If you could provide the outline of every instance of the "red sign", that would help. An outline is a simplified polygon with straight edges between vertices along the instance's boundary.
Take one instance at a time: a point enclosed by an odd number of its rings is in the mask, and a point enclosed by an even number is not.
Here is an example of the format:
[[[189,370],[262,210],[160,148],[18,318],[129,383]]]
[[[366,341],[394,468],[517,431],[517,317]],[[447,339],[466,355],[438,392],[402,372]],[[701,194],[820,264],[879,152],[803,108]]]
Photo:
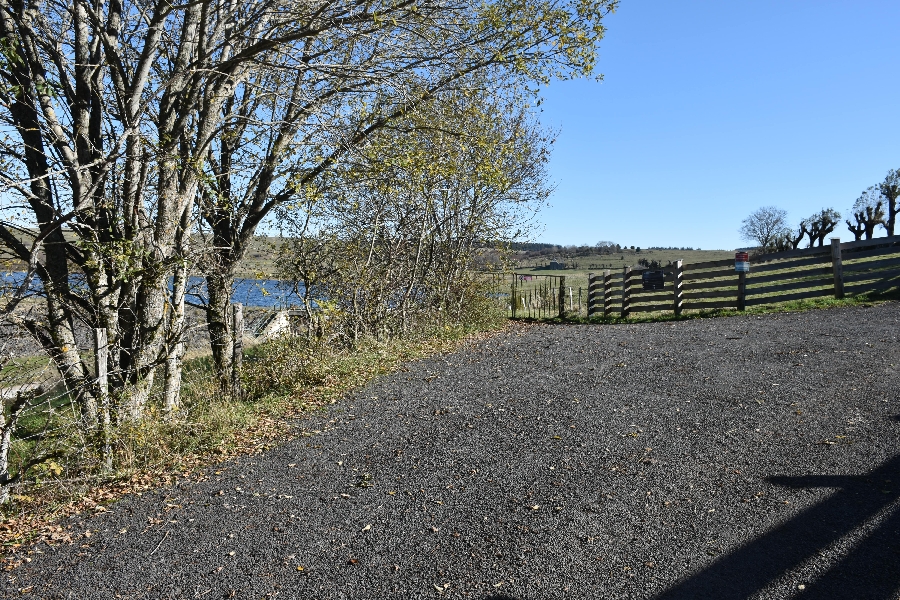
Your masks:
[[[735,261],[738,262],[748,262],[749,260],[749,254],[746,252],[736,252],[735,255]]]

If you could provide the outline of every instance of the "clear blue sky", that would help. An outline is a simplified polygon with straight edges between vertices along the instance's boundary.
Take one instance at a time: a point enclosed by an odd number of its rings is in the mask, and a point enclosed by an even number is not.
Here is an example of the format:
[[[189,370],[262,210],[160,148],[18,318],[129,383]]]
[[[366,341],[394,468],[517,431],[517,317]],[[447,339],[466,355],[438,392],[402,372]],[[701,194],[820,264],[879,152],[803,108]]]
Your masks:
[[[900,167],[900,1],[754,0],[622,0],[619,10],[607,19],[608,32],[599,50],[598,69],[605,81],[554,82],[544,90],[542,123],[560,130],[549,172],[558,189],[538,218],[544,225],[535,240],[565,244],[593,244],[600,240],[639,246],[691,246],[706,249],[731,249],[744,245],[737,231],[743,218],[760,206],[773,205],[787,209],[792,225],[824,207],[833,207],[849,218],[850,207],[863,189],[882,180],[889,169]],[[843,239],[853,237],[843,226],[834,232]]]

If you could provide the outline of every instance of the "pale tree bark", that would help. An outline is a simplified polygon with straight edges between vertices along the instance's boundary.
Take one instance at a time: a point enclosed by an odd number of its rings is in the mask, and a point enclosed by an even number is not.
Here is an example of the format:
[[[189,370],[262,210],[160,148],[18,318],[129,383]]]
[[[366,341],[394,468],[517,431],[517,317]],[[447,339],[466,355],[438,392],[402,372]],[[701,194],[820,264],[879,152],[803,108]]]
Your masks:
[[[180,400],[182,373],[182,362],[184,354],[185,299],[189,275],[189,264],[186,258],[189,254],[190,232],[190,215],[186,210],[182,215],[181,222],[175,243],[179,249],[180,261],[175,265],[173,277],[167,339],[167,351],[165,367],[165,377],[163,395],[163,409],[169,415],[178,408]]]
[[[887,218],[883,224],[889,237],[895,234],[896,219],[898,212],[898,200],[900,200],[900,169],[893,169],[888,172],[884,180],[876,186],[880,192],[885,204],[887,208]]]
[[[9,498],[10,488],[19,478],[10,474],[9,469],[9,456],[12,440],[12,435],[15,430],[18,420],[23,412],[27,408],[29,397],[20,393],[6,411],[0,411],[0,504],[7,502]]]

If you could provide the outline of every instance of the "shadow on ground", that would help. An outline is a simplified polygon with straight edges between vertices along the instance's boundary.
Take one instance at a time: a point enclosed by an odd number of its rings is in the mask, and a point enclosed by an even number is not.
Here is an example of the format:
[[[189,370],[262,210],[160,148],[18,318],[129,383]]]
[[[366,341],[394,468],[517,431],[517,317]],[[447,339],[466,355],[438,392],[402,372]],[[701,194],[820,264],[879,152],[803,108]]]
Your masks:
[[[777,485],[796,488],[817,487],[839,488],[831,496],[810,507],[782,525],[725,555],[700,572],[683,580],[656,597],[655,600],[696,600],[701,599],[732,600],[747,599],[762,591],[781,575],[828,550],[831,545],[863,525],[900,498],[900,455],[896,455],[866,474],[859,476],[839,476],[769,477],[768,481]],[[900,559],[900,510],[895,508],[863,539],[855,543],[852,549],[815,580],[810,582],[792,582],[795,600],[822,600],[840,598],[860,600],[896,600],[900,582],[900,571],[896,567]]]

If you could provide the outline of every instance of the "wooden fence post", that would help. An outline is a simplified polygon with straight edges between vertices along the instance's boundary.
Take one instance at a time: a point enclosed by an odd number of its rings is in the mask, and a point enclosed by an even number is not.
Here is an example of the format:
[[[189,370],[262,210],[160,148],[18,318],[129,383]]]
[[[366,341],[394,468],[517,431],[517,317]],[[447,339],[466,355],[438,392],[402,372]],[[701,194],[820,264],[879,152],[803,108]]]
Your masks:
[[[232,377],[232,391],[233,397],[237,400],[242,399],[241,378],[243,331],[244,327],[243,322],[242,303],[236,303],[232,305],[233,329]]]
[[[746,273],[742,271],[738,273],[738,288],[737,307],[739,311],[745,311],[746,295]]]
[[[625,266],[623,269],[623,290],[622,309],[621,314],[622,318],[627,318],[630,314],[631,286],[630,277],[632,270],[632,266]]]
[[[611,270],[606,269],[603,273],[604,289],[604,317],[609,317],[612,310],[612,279]]]
[[[565,315],[565,276],[561,276],[559,279],[558,296],[557,300],[558,306],[558,316],[563,319]]]
[[[104,468],[107,472],[112,470],[112,456],[110,438],[111,418],[108,385],[108,341],[106,328],[94,328],[95,354],[94,359],[98,393],[99,394],[98,403],[100,411],[102,442],[102,457]]]
[[[514,272],[513,275],[511,289],[511,296],[510,300],[511,312],[511,318],[516,318],[516,305],[517,301],[516,294],[516,277]]]
[[[839,237],[835,237],[831,239],[831,250],[834,284],[834,295],[836,299],[840,299],[844,297],[844,288],[842,268],[841,243]]]
[[[683,306],[683,260],[677,260],[675,264],[674,291],[674,314],[679,317],[682,314]]]
[[[588,272],[588,281],[586,302],[587,304],[587,318],[590,319],[593,315],[595,303],[594,297],[595,289],[595,276],[593,272]]]

